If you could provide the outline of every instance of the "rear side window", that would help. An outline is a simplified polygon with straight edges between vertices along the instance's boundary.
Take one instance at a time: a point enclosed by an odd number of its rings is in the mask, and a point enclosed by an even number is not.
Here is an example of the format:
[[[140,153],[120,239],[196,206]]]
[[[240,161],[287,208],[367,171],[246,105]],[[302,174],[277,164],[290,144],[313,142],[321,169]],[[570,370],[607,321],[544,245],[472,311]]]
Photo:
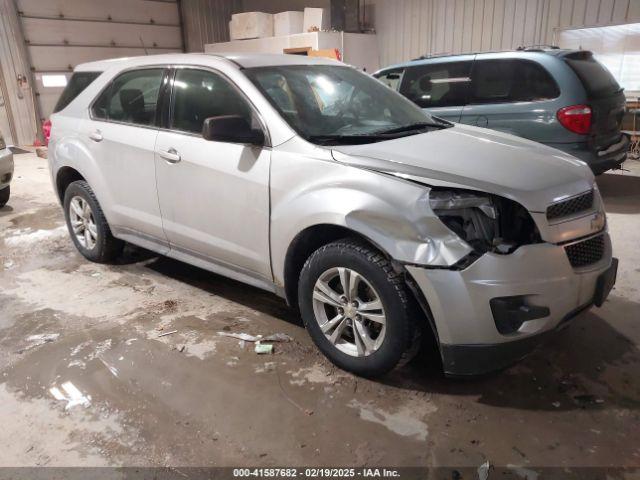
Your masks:
[[[557,98],[560,94],[559,88],[551,75],[540,65],[532,61],[520,60],[476,60],[473,69],[473,84],[470,102],[476,104],[522,102],[539,101]]]
[[[54,108],[53,113],[56,113],[62,110],[93,82],[102,72],[74,72]]]
[[[407,68],[403,77],[400,92],[405,96],[422,108],[428,108],[454,106],[461,106],[466,104],[470,79],[471,62],[455,62],[419,66]]]
[[[564,57],[566,62],[576,74],[583,84],[587,93],[590,98],[594,98],[606,96],[618,93],[621,89],[618,83],[609,71],[599,62],[594,58],[592,52],[586,51],[570,54]]]
[[[93,105],[92,112],[94,118],[99,119],[150,126],[155,124],[157,103],[164,70],[160,68],[156,69],[146,69],[126,72],[115,78],[106,90],[100,96]]]
[[[394,90],[398,91],[404,73],[404,69],[393,69],[395,70],[386,71],[374,76],[384,84]]]
[[[176,74],[174,86],[173,117],[171,127],[172,129],[201,134],[205,118],[228,115],[241,115],[250,125],[252,122],[252,112],[247,102],[238,91],[219,75],[212,72],[192,69],[179,69]]]

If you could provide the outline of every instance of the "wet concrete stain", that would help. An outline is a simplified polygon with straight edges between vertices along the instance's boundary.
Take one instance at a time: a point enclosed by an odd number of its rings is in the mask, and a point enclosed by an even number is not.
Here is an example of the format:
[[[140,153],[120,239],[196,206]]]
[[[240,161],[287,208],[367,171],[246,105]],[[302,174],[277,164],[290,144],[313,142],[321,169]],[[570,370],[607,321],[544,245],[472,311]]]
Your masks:
[[[0,445],[0,465],[197,465],[441,465],[478,467],[486,461],[531,474],[541,466],[640,466],[640,359],[639,298],[628,275],[640,261],[639,253],[621,241],[621,281],[603,309],[593,310],[517,366],[489,376],[465,380],[443,379],[436,359],[428,350],[408,365],[377,381],[357,378],[330,365],[313,346],[295,313],[273,295],[136,248],[128,248],[118,266],[90,264],[77,254],[67,236],[54,233],[64,225],[52,192],[33,192],[41,161],[22,154],[17,167],[24,172],[16,186],[14,210],[0,210],[0,405]],[[218,335],[218,331],[257,334],[286,333],[293,341],[276,343],[273,355],[257,356],[253,344]],[[609,220],[614,238],[630,228],[629,219],[611,215]],[[41,232],[37,241],[5,242],[9,238]],[[26,204],[35,211],[25,214],[17,210]],[[640,220],[633,218],[635,232],[640,231]]]

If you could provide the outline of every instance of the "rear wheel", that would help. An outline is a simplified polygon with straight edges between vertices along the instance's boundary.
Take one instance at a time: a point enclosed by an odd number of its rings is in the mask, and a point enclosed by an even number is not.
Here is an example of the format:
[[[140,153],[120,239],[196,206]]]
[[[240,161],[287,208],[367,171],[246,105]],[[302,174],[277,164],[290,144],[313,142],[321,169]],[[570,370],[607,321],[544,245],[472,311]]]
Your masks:
[[[380,253],[365,243],[357,240],[346,239],[334,242],[320,248],[306,262],[301,273],[298,293],[300,308],[305,325],[315,344],[337,366],[362,376],[372,377],[381,375],[393,369],[411,353],[418,332],[403,279],[393,269],[389,261]]]
[[[8,202],[10,197],[10,186],[8,186],[0,190],[0,208],[4,207]]]
[[[84,181],[75,181],[70,184],[65,192],[63,205],[68,229],[75,246],[84,257],[94,262],[105,263],[113,261],[122,251],[124,243],[113,236],[99,204],[90,186]]]

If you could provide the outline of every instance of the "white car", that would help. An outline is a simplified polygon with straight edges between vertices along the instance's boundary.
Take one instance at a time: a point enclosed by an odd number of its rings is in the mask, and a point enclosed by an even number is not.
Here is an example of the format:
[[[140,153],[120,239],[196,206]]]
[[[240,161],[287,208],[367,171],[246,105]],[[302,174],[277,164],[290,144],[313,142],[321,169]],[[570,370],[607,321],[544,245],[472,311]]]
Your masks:
[[[300,311],[306,327],[319,349],[338,366],[364,376],[381,375],[410,357],[426,334],[440,350],[444,372],[453,375],[477,374],[504,367],[530,351],[541,339],[593,305],[602,305],[615,281],[617,262],[613,257],[602,201],[589,168],[583,162],[551,148],[506,134],[435,119],[376,80],[336,61],[289,55],[236,55],[178,54],[94,62],[78,66],[54,114],[49,151],[50,170],[75,247],[90,261],[113,261],[126,241],[278,294]]]
[[[10,183],[12,179],[14,171],[14,167],[13,154],[6,144],[1,131],[0,133],[0,208],[4,207],[8,202],[10,197]]]

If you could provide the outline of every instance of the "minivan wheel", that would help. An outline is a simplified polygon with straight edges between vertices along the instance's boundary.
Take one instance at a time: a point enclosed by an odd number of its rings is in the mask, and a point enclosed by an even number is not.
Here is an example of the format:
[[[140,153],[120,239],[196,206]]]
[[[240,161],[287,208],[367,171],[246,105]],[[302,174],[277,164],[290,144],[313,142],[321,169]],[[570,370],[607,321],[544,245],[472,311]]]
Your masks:
[[[8,202],[10,197],[10,186],[8,186],[3,189],[0,190],[0,208],[4,207]]]
[[[124,243],[113,236],[99,204],[90,186],[84,181],[75,181],[70,184],[65,192],[63,204],[67,226],[74,245],[83,256],[92,262],[105,263],[113,261],[122,251]]]
[[[354,239],[344,239],[325,245],[312,254],[303,267],[298,288],[299,307],[306,327],[315,344],[332,362],[341,368],[366,377],[380,376],[390,371],[404,360],[406,356],[414,352],[413,346],[418,331],[409,300],[409,296],[401,276],[394,271],[390,263],[382,254],[365,243]]]

